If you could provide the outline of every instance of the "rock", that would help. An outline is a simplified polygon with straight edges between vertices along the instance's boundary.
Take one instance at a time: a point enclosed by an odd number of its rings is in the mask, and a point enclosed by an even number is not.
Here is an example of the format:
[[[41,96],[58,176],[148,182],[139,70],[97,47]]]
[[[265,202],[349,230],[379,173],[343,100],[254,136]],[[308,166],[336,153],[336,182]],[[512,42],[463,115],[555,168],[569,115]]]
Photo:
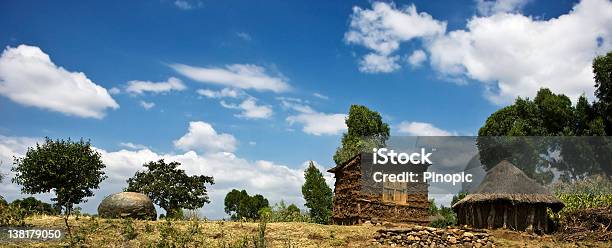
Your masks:
[[[106,197],[100,204],[98,207],[98,216],[105,218],[130,218],[139,219],[156,220],[157,214],[154,206],[150,198],[143,194],[132,192],[120,192]]]
[[[465,232],[464,234],[463,232],[463,237],[473,238],[474,236],[474,234],[470,232]]]

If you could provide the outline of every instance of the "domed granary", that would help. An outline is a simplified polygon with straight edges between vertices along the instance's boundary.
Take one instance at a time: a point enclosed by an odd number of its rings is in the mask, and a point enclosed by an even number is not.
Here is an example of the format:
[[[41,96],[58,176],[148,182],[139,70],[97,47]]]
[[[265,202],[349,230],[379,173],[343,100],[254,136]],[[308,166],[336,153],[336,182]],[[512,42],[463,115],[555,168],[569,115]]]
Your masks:
[[[155,207],[149,197],[143,194],[134,192],[120,192],[108,196],[102,201],[98,207],[98,216],[105,218],[128,218],[152,220],[156,220],[157,215]]]

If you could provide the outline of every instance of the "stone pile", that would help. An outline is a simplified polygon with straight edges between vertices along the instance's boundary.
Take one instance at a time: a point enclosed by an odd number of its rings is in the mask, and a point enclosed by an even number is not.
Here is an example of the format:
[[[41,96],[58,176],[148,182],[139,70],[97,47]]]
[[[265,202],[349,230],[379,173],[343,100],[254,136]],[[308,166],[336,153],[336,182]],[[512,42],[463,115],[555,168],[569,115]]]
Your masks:
[[[468,230],[456,228],[450,228],[442,229],[430,227],[416,226],[405,228],[389,228],[378,230],[372,241],[376,244],[391,246],[420,247],[492,247],[496,247],[491,239],[490,235],[485,232],[477,230]]]

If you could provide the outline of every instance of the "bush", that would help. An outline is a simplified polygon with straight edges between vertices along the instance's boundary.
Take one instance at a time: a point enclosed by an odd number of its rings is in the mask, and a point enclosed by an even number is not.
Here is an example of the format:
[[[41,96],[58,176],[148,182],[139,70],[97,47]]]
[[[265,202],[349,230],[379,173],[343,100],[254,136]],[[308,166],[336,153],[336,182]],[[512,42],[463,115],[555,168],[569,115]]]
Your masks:
[[[288,207],[285,202],[281,200],[281,202],[277,203],[272,208],[268,207],[264,208],[259,211],[261,217],[266,218],[267,221],[272,222],[309,222],[310,220],[308,214],[303,214],[299,208],[294,204],[290,204]]]
[[[28,198],[14,200],[11,205],[17,206],[25,211],[26,216],[30,216],[36,214],[55,215],[57,214],[56,210],[52,206],[51,204],[43,202],[39,200],[34,197],[26,197]]]
[[[0,204],[0,226],[24,226],[25,224],[26,211],[17,205],[6,204],[6,201],[4,204]]]
[[[457,224],[457,219],[456,215],[453,210],[449,207],[442,206],[438,211],[438,214],[442,217],[440,218],[435,220],[430,223],[430,227],[444,228],[448,226],[452,226]]]

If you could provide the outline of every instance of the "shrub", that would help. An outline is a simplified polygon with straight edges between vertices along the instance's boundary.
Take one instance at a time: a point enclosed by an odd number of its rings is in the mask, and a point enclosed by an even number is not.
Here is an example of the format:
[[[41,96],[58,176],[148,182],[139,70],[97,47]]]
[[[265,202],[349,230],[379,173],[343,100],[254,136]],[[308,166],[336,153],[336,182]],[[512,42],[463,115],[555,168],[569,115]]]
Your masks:
[[[25,224],[26,211],[17,205],[4,204],[0,204],[0,226],[24,226]]]
[[[39,200],[34,197],[26,197],[28,198],[14,200],[11,204],[19,207],[24,210],[26,215],[29,216],[34,214],[38,214],[53,215],[57,214],[56,210],[52,206],[51,204],[43,202]]]

